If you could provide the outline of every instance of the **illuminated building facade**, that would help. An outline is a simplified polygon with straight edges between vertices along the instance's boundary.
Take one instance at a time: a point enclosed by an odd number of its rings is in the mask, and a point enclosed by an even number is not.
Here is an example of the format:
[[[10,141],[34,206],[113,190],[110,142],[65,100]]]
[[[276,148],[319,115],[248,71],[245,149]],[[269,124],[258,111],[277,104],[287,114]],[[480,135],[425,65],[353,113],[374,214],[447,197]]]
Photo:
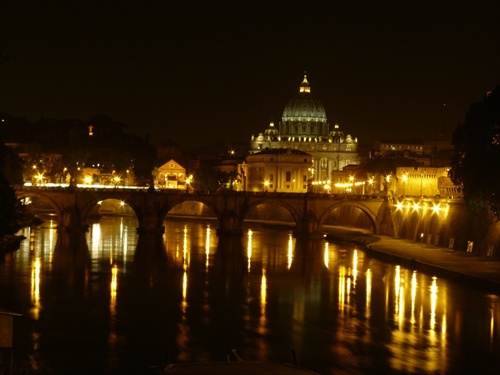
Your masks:
[[[250,153],[256,153],[268,149],[289,149],[301,151],[312,155],[312,165],[311,174],[314,182],[331,180],[332,171],[341,171],[345,166],[352,164],[359,164],[358,141],[350,135],[341,131],[339,125],[335,125],[333,130],[330,129],[325,110],[321,102],[312,97],[310,86],[305,73],[297,95],[294,99],[289,100],[284,110],[277,129],[272,122],[264,132],[252,137],[250,144]]]
[[[159,167],[155,169],[153,173],[155,182],[155,187],[161,188],[174,189],[186,189],[187,180],[186,179],[186,169],[174,160],[172,158],[171,160]]]
[[[244,163],[240,165],[240,175],[242,179],[242,190],[246,191],[265,192],[265,191],[276,192],[304,193],[308,191],[308,187],[312,174],[312,156],[300,150],[284,149],[267,149],[247,156]]]

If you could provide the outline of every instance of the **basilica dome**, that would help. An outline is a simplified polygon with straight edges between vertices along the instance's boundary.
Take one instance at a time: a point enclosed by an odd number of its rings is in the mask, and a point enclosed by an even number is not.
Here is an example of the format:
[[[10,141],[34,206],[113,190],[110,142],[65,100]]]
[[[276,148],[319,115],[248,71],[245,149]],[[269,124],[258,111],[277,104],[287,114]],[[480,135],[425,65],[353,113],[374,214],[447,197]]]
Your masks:
[[[283,112],[282,118],[282,122],[316,122],[323,123],[327,121],[326,113],[322,103],[318,100],[313,99],[311,92],[309,83],[307,80],[307,75],[304,73],[304,78],[300,86],[299,92],[296,98],[289,100]]]

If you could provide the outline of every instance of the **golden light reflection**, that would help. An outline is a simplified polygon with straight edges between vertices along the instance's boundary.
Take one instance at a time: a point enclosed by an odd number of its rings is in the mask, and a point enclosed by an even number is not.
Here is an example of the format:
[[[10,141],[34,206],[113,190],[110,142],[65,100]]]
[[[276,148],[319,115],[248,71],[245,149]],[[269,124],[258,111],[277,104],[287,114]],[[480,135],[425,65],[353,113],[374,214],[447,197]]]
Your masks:
[[[415,316],[415,305],[416,301],[417,285],[417,280],[416,275],[417,277],[417,272],[413,270],[411,281],[411,316],[410,321],[412,325],[414,325],[416,321]]]
[[[342,266],[339,266],[339,274],[338,297],[339,301],[338,305],[339,311],[343,311],[345,306],[346,281],[346,268],[344,265],[340,265]]]
[[[261,282],[260,295],[260,315],[258,329],[259,334],[263,334],[267,332],[266,324],[267,322],[266,314],[267,300],[267,282],[266,271],[264,267],[262,270]]]
[[[182,299],[183,297],[182,305],[182,309],[184,313],[186,312],[187,304],[187,295],[188,277],[186,269],[183,273],[182,288]]]
[[[260,300],[261,304],[261,313],[265,312],[266,303],[267,299],[267,281],[266,272],[265,268],[262,269],[261,286]]]
[[[182,242],[183,248],[183,268],[185,272],[189,267],[189,253],[188,248],[189,250],[188,237],[188,231],[187,226],[184,226],[183,233],[183,244]]]
[[[355,289],[356,285],[357,278],[358,272],[358,254],[357,249],[354,249],[353,256],[353,268],[352,272],[353,280],[353,289]]]
[[[325,242],[324,257],[324,263],[326,268],[329,269],[329,246],[328,242]]]
[[[430,291],[431,308],[430,319],[430,329],[434,331],[435,330],[436,316],[436,308],[437,304],[438,296],[437,277],[433,277],[432,279],[432,283]]]
[[[395,319],[399,324],[399,328],[401,329],[402,318],[404,317],[403,311],[404,307],[404,299],[402,302],[402,297],[404,296],[403,289],[401,283],[401,270],[399,265],[395,266],[394,289],[395,297],[394,301],[395,305],[395,309],[394,316],[395,314]]]
[[[371,269],[367,269],[365,276],[366,280],[366,312],[365,314],[366,318],[369,318],[370,314],[371,303],[372,285],[372,273]]]
[[[92,257],[96,257],[99,249],[99,245],[101,241],[101,228],[99,223],[95,223],[92,225],[91,232],[91,247]]]
[[[290,269],[293,261],[293,238],[291,232],[289,235],[287,253],[287,268]]]
[[[116,314],[116,308],[117,284],[117,279],[118,269],[116,264],[114,264],[111,269],[111,273],[110,294],[110,312],[111,316],[115,316]]]
[[[206,270],[208,271],[209,267],[210,253],[211,233],[211,229],[210,226],[207,226],[206,231],[205,251],[206,258],[205,261]]]
[[[34,320],[38,320],[40,311],[42,307],[40,301],[40,291],[41,269],[41,260],[38,256],[32,261],[31,274],[31,302],[33,306],[30,310],[31,315]]]
[[[248,265],[247,267],[249,273],[251,269],[252,250],[252,237],[253,233],[251,229],[248,230],[247,239],[247,252]]]

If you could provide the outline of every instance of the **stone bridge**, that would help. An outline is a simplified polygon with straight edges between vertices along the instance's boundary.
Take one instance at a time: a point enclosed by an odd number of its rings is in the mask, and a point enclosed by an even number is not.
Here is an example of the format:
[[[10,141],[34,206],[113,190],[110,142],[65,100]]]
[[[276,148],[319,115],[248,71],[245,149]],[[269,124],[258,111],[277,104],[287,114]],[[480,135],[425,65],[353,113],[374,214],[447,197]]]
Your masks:
[[[57,214],[60,225],[60,232],[75,233],[86,230],[90,212],[99,202],[108,199],[115,199],[125,202],[134,211],[139,223],[139,238],[161,235],[163,231],[163,221],[170,210],[177,205],[188,201],[201,202],[212,210],[218,220],[218,236],[242,235],[242,225],[248,213],[258,206],[264,204],[282,207],[290,213],[296,225],[294,233],[296,237],[313,238],[321,236],[321,229],[325,219],[332,211],[344,206],[356,207],[366,215],[372,226],[372,232],[394,236],[389,204],[386,200],[367,196],[331,195],[308,193],[273,193],[225,192],[207,194],[190,191],[139,189],[116,188],[112,189],[48,187],[17,187],[16,192],[18,199],[37,197],[50,204]]]

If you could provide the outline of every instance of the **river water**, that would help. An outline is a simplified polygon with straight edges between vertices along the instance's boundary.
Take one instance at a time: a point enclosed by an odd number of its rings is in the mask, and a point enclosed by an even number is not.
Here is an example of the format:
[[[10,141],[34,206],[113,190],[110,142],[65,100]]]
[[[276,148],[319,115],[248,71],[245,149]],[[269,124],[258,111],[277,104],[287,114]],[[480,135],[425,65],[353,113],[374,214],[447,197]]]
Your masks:
[[[324,241],[298,242],[287,228],[247,224],[242,240],[219,240],[216,234],[216,223],[212,221],[166,220],[164,258],[157,258],[152,262],[143,262],[136,252],[136,218],[125,217],[104,217],[91,225],[86,236],[88,251],[78,262],[68,262],[55,251],[57,237],[56,222],[47,219],[41,227],[24,229],[25,240],[20,249],[0,265],[0,307],[23,315],[14,320],[14,355],[17,368],[49,374],[145,374],[151,366],[162,363],[167,356],[172,361],[224,361],[232,348],[246,360],[292,362],[292,349],[297,355],[300,364],[321,374],[497,374],[500,367],[500,297],[445,280],[370,258],[360,249],[328,243]]]

